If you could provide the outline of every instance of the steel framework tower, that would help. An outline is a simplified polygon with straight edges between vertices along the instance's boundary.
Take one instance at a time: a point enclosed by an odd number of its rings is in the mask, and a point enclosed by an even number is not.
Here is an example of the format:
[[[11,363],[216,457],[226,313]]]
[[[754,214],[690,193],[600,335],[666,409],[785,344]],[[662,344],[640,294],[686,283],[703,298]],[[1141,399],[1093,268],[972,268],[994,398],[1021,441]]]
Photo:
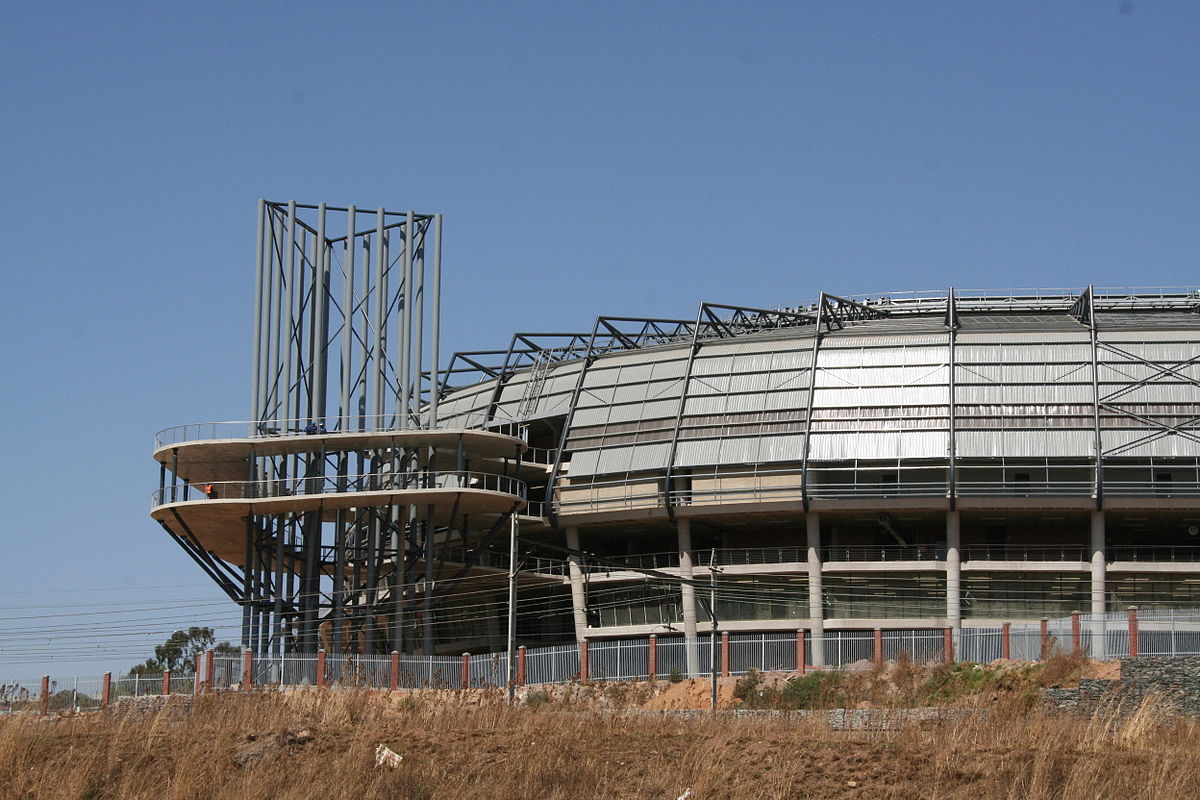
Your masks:
[[[437,598],[464,576],[497,577],[478,567],[479,555],[525,504],[520,458],[526,447],[519,427],[494,425],[485,430],[437,430],[442,216],[260,201],[257,231],[251,421],[172,428],[159,435],[160,488],[152,515],[242,608],[242,644],[261,653],[332,651],[339,652],[435,651]]]

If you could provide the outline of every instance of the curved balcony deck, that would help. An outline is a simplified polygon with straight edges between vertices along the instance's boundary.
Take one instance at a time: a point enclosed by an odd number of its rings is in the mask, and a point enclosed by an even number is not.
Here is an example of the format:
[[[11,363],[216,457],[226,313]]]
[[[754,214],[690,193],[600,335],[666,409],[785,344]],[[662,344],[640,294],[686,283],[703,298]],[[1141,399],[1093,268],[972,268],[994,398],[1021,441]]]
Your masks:
[[[247,518],[252,515],[319,511],[325,521],[333,520],[337,510],[398,505],[434,506],[435,524],[447,524],[452,506],[462,513],[490,515],[526,508],[527,486],[515,478],[479,472],[421,472],[396,475],[339,475],[305,478],[212,482],[209,495],[189,485],[168,486],[153,493],[151,516],[179,535],[195,539],[200,546],[227,561],[239,563],[244,557]]]
[[[430,446],[452,451],[461,443],[471,459],[499,460],[517,455],[544,456],[544,451],[531,451],[524,428],[515,424],[493,426],[488,429],[469,427],[395,427],[393,419],[355,420],[330,420],[337,426],[332,429],[311,425],[308,420],[289,420],[278,422],[218,422],[190,424],[166,429],[156,434],[154,457],[160,464],[170,466],[181,477],[196,483],[236,481],[246,475],[246,460],[251,456],[270,456],[322,452],[330,453],[402,447]]]

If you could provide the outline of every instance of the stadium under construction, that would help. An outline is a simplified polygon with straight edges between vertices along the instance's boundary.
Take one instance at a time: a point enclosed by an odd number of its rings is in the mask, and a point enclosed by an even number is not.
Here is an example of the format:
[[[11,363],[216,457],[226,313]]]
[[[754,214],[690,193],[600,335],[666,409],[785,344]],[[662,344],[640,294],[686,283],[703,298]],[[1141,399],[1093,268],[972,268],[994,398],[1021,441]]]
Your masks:
[[[860,296],[818,295],[815,301],[768,310],[707,303],[685,318],[602,317],[576,332],[515,333],[506,348],[441,355],[441,216],[263,201],[259,206],[250,421],[180,426],[159,433],[154,452],[161,472],[151,516],[243,610],[243,645],[261,653],[479,653],[503,646],[512,591],[517,591],[516,637],[530,645],[675,633],[693,642],[713,624],[733,632],[960,629],[1083,612],[1200,607],[1200,291],[1194,288],[901,292]]]

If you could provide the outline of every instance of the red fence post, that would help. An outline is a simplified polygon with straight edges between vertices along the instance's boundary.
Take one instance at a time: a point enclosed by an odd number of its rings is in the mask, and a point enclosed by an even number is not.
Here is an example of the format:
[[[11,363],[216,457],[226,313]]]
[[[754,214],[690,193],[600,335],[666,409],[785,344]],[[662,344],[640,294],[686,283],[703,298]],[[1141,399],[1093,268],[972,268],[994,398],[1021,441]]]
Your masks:
[[[657,672],[657,638],[655,634],[650,634],[648,642],[648,680],[652,681],[656,680]]]
[[[796,647],[796,655],[797,671],[800,675],[804,675],[806,671],[806,659],[807,661],[805,640],[806,630],[802,628],[797,630]]]
[[[1048,626],[1048,619],[1043,617],[1040,622],[1040,660],[1045,660],[1049,654],[1050,640]]]
[[[250,649],[245,649],[243,657],[243,666],[241,686],[243,691],[249,691],[253,685],[253,651]]]
[[[1001,632],[1001,658],[1007,660],[1011,657],[1011,622],[1003,622]]]
[[[205,674],[203,692],[211,692],[214,687],[215,672],[214,655],[214,650],[208,650],[205,655]]]
[[[319,688],[324,688],[325,684],[326,658],[326,651],[322,648],[317,651],[316,658],[316,664],[315,685]]]
[[[579,659],[580,663],[579,678],[581,682],[587,682],[589,679],[589,665],[588,642],[585,640],[580,642],[578,646],[579,650]]]
[[[721,650],[720,654],[721,660],[721,669],[722,677],[729,677],[731,664],[730,647],[730,636],[729,632],[725,631],[721,633]]]
[[[41,684],[39,707],[41,715],[47,715],[49,710],[49,701],[50,679],[48,675],[42,677]]]
[[[398,651],[393,650],[390,654],[389,683],[389,690],[394,691],[398,689],[399,677],[399,668],[400,656]]]
[[[461,667],[461,688],[465,690],[470,687],[470,654],[465,652],[462,654]]]
[[[943,634],[944,640],[944,663],[949,664],[954,663],[955,658],[954,645],[954,631],[952,627],[946,627]]]
[[[162,675],[162,686],[161,693],[165,696],[170,695],[171,691],[171,670],[165,670]]]
[[[517,659],[517,666],[516,679],[518,687],[526,685],[526,657],[527,649],[525,645],[518,646]]]
[[[103,675],[101,698],[101,707],[106,708],[110,705],[111,696],[112,672],[107,672]]]
[[[1072,642],[1072,649],[1073,655],[1079,656],[1082,652],[1082,635],[1080,615],[1079,611],[1072,611],[1071,616]]]
[[[873,662],[876,668],[881,668],[883,665],[883,647],[882,630],[879,628],[875,628],[873,638]]]
[[[1128,609],[1128,656],[1132,658],[1138,657],[1140,644],[1139,639],[1139,632],[1136,606],[1130,606]]]

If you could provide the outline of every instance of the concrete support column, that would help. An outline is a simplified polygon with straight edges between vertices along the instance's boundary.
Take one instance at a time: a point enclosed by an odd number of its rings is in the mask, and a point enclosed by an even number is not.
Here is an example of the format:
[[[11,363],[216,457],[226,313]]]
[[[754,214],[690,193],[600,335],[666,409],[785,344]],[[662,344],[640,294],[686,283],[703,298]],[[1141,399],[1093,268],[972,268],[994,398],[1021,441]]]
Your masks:
[[[586,597],[579,555],[568,555],[569,579],[570,583],[575,637],[577,642],[585,642],[587,626]],[[578,527],[567,527],[565,531],[567,548],[576,551],[580,550],[580,541]]]
[[[687,677],[699,677],[700,671],[699,640],[697,630],[697,613],[694,588],[690,583],[681,584],[681,597],[685,643]],[[690,581],[693,577],[693,560],[690,522],[689,518],[679,518],[677,524],[680,577]]]
[[[1090,540],[1090,611],[1095,618],[1089,623],[1092,635],[1090,653],[1093,658],[1107,658],[1107,651],[1105,630],[1106,626],[1102,615],[1106,613],[1106,524],[1105,515],[1102,510],[1091,511]]]
[[[825,666],[825,660],[823,611],[823,592],[821,552],[820,519],[819,513],[810,512],[806,514],[807,566],[809,610],[809,626],[812,633],[811,650],[810,654],[812,665],[818,667]]]
[[[946,610],[947,626],[957,632],[961,631],[961,566],[960,551],[961,545],[960,512],[956,510],[947,511],[946,522]]]

